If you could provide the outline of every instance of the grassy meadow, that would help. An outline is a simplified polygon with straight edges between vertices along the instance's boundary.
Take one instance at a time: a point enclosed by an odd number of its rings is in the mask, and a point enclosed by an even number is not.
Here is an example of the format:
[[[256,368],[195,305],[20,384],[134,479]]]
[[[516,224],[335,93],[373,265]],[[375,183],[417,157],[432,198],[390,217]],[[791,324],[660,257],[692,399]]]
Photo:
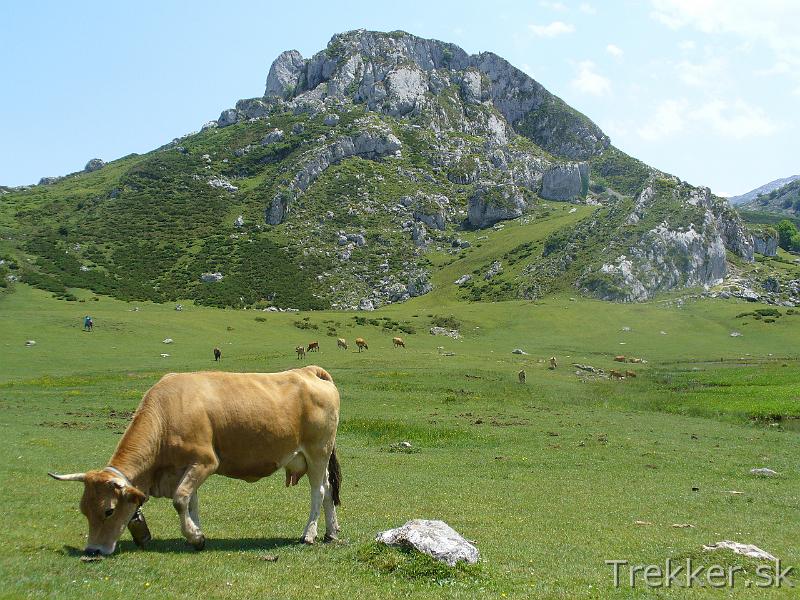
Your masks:
[[[800,587],[800,364],[798,354],[800,316],[783,309],[772,321],[753,314],[759,305],[713,300],[622,305],[556,295],[536,302],[457,303],[450,288],[372,313],[275,313],[204,308],[187,303],[179,313],[172,304],[127,303],[71,289],[81,302],[56,301],[47,293],[19,284],[14,292],[0,297],[0,457],[0,495],[5,543],[0,546],[0,597],[225,597],[326,598],[447,597],[621,598],[698,596],[795,597],[797,590],[745,587],[758,563],[729,553],[705,553],[701,546],[728,539],[757,545],[796,569],[790,580]],[[104,466],[145,390],[167,372],[201,370],[276,371],[314,362],[330,370],[342,394],[342,410],[337,446],[344,476],[340,514],[344,542],[306,547],[298,543],[308,511],[308,485],[284,489],[282,475],[251,484],[219,477],[209,479],[199,492],[206,549],[198,554],[184,543],[171,502],[155,498],[143,507],[154,538],[147,550],[136,549],[126,532],[115,555],[96,564],[78,561],[88,527],[78,508],[81,485],[51,481],[46,471],[71,472]],[[483,558],[476,567],[449,569],[398,550],[377,548],[372,542],[375,533],[414,518],[440,518],[477,544]],[[663,563],[666,558],[745,567],[733,590],[681,589],[613,588],[609,559],[626,559],[635,564]],[[633,369],[638,377],[616,382],[576,370],[570,363]],[[336,349],[336,337],[352,339],[365,337],[371,348],[362,354]],[[432,336],[427,332],[433,322],[458,326],[463,339]],[[323,351],[300,362],[294,346],[318,340]],[[781,476],[761,479],[749,474],[752,467],[771,467]],[[621,365],[612,360],[618,354],[645,359],[646,363]],[[81,331],[85,313],[95,318],[94,333]],[[392,349],[393,335],[403,335],[407,349]],[[560,368],[548,371],[544,360],[555,355]],[[443,277],[470,272],[455,264]],[[396,451],[399,440],[412,442],[410,452]],[[222,348],[222,363],[213,362],[212,347]],[[527,371],[527,385],[516,382],[521,367]]]

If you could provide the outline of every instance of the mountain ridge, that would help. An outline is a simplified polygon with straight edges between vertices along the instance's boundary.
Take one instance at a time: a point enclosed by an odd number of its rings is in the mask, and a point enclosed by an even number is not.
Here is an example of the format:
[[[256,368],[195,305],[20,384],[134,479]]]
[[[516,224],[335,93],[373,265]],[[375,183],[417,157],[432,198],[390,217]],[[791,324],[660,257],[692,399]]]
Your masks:
[[[559,201],[590,206],[590,215],[539,242],[520,240],[512,268],[494,267],[500,256],[476,270],[490,276],[473,277],[459,284],[458,296],[465,300],[535,298],[565,285],[607,300],[638,301],[675,288],[718,285],[736,268],[729,255],[746,264],[753,261],[753,238],[735,211],[705,188],[696,188],[620,152],[593,122],[492,52],[469,55],[455,45],[398,32],[381,33],[358,30],[334,35],[326,48],[305,60],[297,51],[282,52],[269,69],[263,97],[241,100],[202,129],[140,156],[133,156],[52,183],[2,196],[18,226],[18,249],[32,257],[25,277],[39,285],[85,287],[123,297],[163,300],[185,298],[221,306],[286,306],[372,309],[432,291],[431,277],[443,257],[456,262],[473,251],[463,236],[521,218],[533,223],[550,218]]]

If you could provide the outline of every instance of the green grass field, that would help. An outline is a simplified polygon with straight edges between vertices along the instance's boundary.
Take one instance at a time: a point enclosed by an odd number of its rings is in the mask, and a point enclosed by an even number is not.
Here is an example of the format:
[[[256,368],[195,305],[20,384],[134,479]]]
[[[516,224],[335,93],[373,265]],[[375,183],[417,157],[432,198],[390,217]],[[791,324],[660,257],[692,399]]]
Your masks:
[[[56,301],[48,294],[19,284],[14,293],[0,296],[0,426],[0,491],[5,539],[0,549],[0,597],[313,597],[534,597],[538,598],[683,597],[687,589],[613,588],[609,559],[626,559],[635,564],[664,563],[665,558],[745,567],[731,595],[746,597],[796,597],[797,590],[747,588],[757,562],[730,554],[704,553],[702,545],[728,539],[757,545],[797,568],[790,580],[800,587],[800,362],[798,356],[800,314],[783,314],[772,322],[741,315],[759,306],[732,301],[688,301],[680,308],[659,302],[626,306],[558,295],[539,302],[456,303],[449,292],[429,295],[373,313],[270,313],[169,305],[126,303],[71,289],[83,302]],[[343,398],[337,446],[344,477],[340,515],[344,542],[306,547],[298,543],[309,507],[307,485],[284,489],[282,476],[251,484],[219,477],[210,479],[199,492],[207,547],[201,554],[185,546],[171,502],[155,499],[144,506],[154,540],[146,551],[136,549],[126,532],[116,555],[96,564],[78,561],[88,526],[77,508],[82,486],[49,480],[47,470],[66,472],[104,467],[143,392],[166,372],[199,370],[276,371],[299,366],[293,347],[319,339],[323,352],[308,359],[331,371]],[[395,549],[381,550],[371,543],[377,531],[400,525],[410,518],[441,518],[477,544],[483,557],[475,568],[447,569]],[[638,376],[621,382],[576,375],[573,361],[609,370],[617,353],[645,359],[645,364],[627,364]],[[452,316],[463,334],[461,341],[427,334],[432,320]],[[336,350],[335,337],[366,337],[371,348],[364,353]],[[782,474],[775,478],[756,478],[748,470],[766,465]],[[95,317],[95,332],[81,331],[83,315]],[[690,595],[718,597],[720,590],[692,588]],[[411,441],[410,453],[393,452],[392,443]],[[404,336],[408,349],[392,349],[391,337]],[[543,360],[556,355],[560,368],[550,372]],[[528,385],[516,383],[519,368],[527,369]],[[222,348],[223,362],[213,363],[212,347]],[[445,276],[467,272],[455,264]],[[529,355],[510,354],[517,347]]]

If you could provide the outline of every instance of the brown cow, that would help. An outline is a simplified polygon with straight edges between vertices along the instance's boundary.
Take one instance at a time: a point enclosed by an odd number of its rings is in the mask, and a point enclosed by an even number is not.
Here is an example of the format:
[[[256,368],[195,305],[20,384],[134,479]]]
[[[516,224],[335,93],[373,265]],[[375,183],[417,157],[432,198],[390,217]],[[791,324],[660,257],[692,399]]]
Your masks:
[[[401,347],[405,348],[405,344],[403,339],[400,337],[393,337],[393,346],[394,348]]]
[[[215,347],[213,350],[214,357],[215,361],[220,361],[221,359],[221,351],[219,348]]]
[[[149,497],[170,497],[179,515],[184,538],[198,550],[204,548],[205,538],[199,526],[197,490],[210,475],[217,474],[253,482],[283,468],[291,484],[307,473],[311,489],[311,510],[303,535],[303,542],[313,543],[317,535],[317,521],[323,505],[326,519],[326,538],[335,538],[339,530],[335,508],[339,503],[340,471],[335,452],[335,439],[339,416],[339,393],[329,374],[317,365],[277,373],[244,373],[210,372],[167,374],[145,394],[106,468],[67,475],[49,474],[59,480],[84,482],[84,493],[79,507],[89,522],[88,542],[85,551],[87,555],[112,554],[125,527],[137,516],[137,532],[146,526],[138,510]]]
[[[305,347],[301,345],[297,346],[296,346],[295,350],[297,354],[297,358],[299,359],[301,358],[305,358],[306,352]]]
[[[359,337],[357,338],[356,338],[355,342],[358,348],[358,352],[361,352],[363,348],[364,349],[368,349],[368,347],[367,343],[363,338]]]
[[[636,373],[632,371],[628,370],[626,370],[625,373],[625,377],[628,378],[636,378]]]
[[[319,341],[308,343],[307,352],[316,352],[320,351]]]
[[[613,379],[623,379],[624,375],[620,372],[613,369],[609,371],[609,376]]]
[[[348,348],[348,345],[345,339],[341,338],[337,338],[337,348],[341,348],[345,350],[349,349]]]
[[[626,357],[622,355],[616,355],[613,360],[617,362],[626,362]]]
[[[519,383],[524,384],[526,383],[526,373],[524,369],[518,372],[518,377]]]
[[[642,359],[640,358],[634,358],[632,357],[628,359],[628,362],[633,363],[642,363]]]

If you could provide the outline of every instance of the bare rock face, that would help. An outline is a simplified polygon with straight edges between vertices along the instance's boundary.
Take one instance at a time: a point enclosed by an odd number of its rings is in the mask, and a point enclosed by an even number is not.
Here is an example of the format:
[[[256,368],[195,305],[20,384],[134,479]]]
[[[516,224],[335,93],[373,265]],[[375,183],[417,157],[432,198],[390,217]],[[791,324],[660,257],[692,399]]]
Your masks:
[[[376,535],[376,541],[387,545],[409,547],[426,554],[437,560],[452,566],[461,561],[471,564],[477,563],[480,555],[478,549],[443,521],[415,519],[410,521],[398,528],[380,532]]]
[[[500,186],[487,183],[478,186],[469,200],[468,211],[468,221],[470,226],[477,229],[488,227],[500,221],[520,217],[527,208],[527,203],[518,189],[514,186]]]
[[[769,257],[776,256],[777,252],[779,239],[776,231],[771,228],[766,228],[754,232],[752,237],[753,249],[754,252]]]
[[[292,93],[297,85],[299,77],[306,64],[299,52],[295,50],[290,50],[281,53],[273,63],[269,71],[266,83],[265,96],[270,97],[284,98]]]
[[[562,165],[557,165],[544,172],[542,180],[542,188],[540,194],[542,198],[553,200],[567,200],[582,195],[585,189],[584,184],[588,187],[588,163],[570,163]]]

